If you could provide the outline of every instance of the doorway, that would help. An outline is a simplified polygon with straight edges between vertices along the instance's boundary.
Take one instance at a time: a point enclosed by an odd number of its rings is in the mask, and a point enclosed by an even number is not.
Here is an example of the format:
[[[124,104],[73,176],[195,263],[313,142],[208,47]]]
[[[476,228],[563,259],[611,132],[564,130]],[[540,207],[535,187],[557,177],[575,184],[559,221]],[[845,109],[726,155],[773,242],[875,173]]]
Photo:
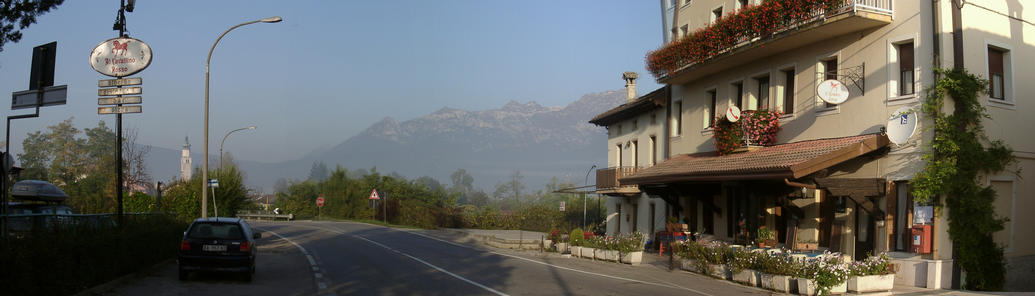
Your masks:
[[[875,242],[875,224],[870,213],[860,207],[856,207],[856,219],[855,223],[856,227],[855,260],[865,259],[867,255],[872,255],[875,245],[874,240]]]

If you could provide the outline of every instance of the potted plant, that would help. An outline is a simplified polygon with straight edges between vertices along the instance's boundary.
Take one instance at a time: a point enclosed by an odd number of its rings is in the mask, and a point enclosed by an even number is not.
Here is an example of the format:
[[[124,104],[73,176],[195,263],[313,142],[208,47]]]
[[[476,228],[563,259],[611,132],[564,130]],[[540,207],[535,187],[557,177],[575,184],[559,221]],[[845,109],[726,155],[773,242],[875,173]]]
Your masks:
[[[847,293],[847,288],[846,283],[849,273],[847,264],[841,263],[840,254],[835,253],[825,252],[822,259],[806,264],[798,275],[798,293],[801,295],[825,295],[833,293]]]
[[[617,247],[621,257],[620,262],[633,265],[639,265],[642,261],[642,259],[646,236],[643,233],[635,232],[630,234],[624,235],[619,237],[618,243]]]
[[[668,232],[674,232],[678,231],[679,227],[677,218],[673,216],[671,216],[667,218],[666,229]]]
[[[803,263],[799,261],[795,260],[784,254],[775,254],[773,255],[759,257],[758,270],[761,273],[759,277],[759,286],[763,288],[778,291],[784,293],[797,293],[797,280],[792,278],[798,273]]]
[[[777,244],[776,240],[777,236],[776,231],[769,229],[764,226],[760,226],[757,232],[757,240],[759,247],[764,247],[768,246],[771,247],[775,247]]]
[[[744,136],[749,144],[761,146],[770,146],[776,143],[776,138],[777,134],[780,130],[779,119],[781,113],[777,111],[761,110],[749,110],[745,111],[740,122],[745,132]]]
[[[571,255],[577,257],[581,257],[581,250],[583,245],[584,239],[583,233],[581,228],[577,228],[571,231],[569,238]]]
[[[749,252],[742,249],[737,249],[730,252],[728,256],[729,258],[727,265],[732,276],[733,281],[752,286],[757,286],[758,284],[759,273],[754,269],[760,258],[760,256],[767,256],[769,254]]]
[[[893,287],[894,283],[894,275],[897,270],[897,265],[891,263],[886,253],[882,253],[877,256],[871,256],[864,260],[853,262],[850,267],[850,276],[847,283],[847,289],[852,292],[861,293],[890,291]]]

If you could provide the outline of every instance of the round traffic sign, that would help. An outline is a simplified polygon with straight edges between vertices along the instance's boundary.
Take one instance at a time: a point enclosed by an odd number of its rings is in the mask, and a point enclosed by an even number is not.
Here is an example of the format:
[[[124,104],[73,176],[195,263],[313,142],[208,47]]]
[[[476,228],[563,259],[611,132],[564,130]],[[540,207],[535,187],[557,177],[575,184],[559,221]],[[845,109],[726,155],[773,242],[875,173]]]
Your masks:
[[[318,207],[320,207],[324,206],[325,202],[325,201],[323,197],[318,197],[316,201]]]
[[[735,106],[731,106],[727,109],[726,114],[726,119],[730,122],[737,122],[741,116],[741,112],[739,108]]]

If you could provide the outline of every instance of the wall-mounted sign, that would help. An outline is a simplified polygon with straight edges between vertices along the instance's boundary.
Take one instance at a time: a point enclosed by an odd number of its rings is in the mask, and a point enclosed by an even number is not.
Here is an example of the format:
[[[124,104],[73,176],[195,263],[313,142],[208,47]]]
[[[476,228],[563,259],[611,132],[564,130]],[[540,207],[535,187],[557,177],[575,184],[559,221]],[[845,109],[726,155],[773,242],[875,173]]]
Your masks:
[[[741,112],[739,108],[735,106],[730,106],[727,110],[725,115],[727,120],[730,122],[737,122],[741,116]]]
[[[914,135],[918,124],[918,117],[917,113],[906,107],[902,107],[895,111],[887,123],[887,135],[890,141],[898,145],[903,145]]]
[[[840,104],[845,102],[849,95],[849,90],[841,81],[830,79],[832,80],[826,80],[820,83],[817,87],[817,94],[822,101],[832,104]]]
[[[931,224],[933,221],[933,214],[934,216],[933,206],[918,206],[914,208],[914,219],[913,224]]]
[[[152,58],[152,51],[148,44],[133,38],[124,37],[109,39],[97,45],[93,50],[90,57],[90,63],[94,70],[104,75],[115,77],[121,77],[131,75],[141,71],[150,65]]]

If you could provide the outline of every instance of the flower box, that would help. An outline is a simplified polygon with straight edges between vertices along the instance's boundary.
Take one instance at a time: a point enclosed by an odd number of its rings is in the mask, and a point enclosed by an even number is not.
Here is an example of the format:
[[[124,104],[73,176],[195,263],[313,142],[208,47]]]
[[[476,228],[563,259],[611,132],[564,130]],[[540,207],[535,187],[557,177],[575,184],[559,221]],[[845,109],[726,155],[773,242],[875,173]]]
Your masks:
[[[555,243],[554,245],[558,253],[563,254],[567,252],[568,252],[568,245],[567,243],[563,243],[557,242],[559,243]]]
[[[791,276],[783,275],[777,275],[762,273],[760,273],[759,280],[759,284],[761,288],[777,291],[783,293],[791,293],[796,292],[797,282],[796,278],[792,280]]]
[[[733,281],[743,284],[751,286],[758,286],[759,278],[758,272],[754,270],[749,269],[745,269],[738,272],[732,274]]]
[[[799,278],[797,284],[798,282],[798,295],[818,295],[818,291],[817,286],[815,280],[802,278]],[[830,293],[833,294],[845,294],[847,291],[847,284],[848,283],[844,282],[831,288]]]
[[[680,269],[687,271],[700,273],[701,272],[697,265],[697,261],[693,259],[689,259],[683,258],[681,259],[680,260]]]
[[[710,264],[709,266],[708,275],[714,277],[727,280],[730,279],[730,273],[728,269],[725,265],[717,264]]]
[[[580,257],[581,247],[579,246],[570,246],[569,249],[571,256],[576,257],[576,258]]]
[[[847,290],[857,293],[878,292],[891,291],[894,284],[894,274],[888,274],[886,275],[854,276],[850,277],[847,282]]]
[[[580,251],[580,257],[583,258],[588,258],[592,259],[594,258],[594,254],[596,250],[595,248],[583,247],[582,247]]]
[[[619,260],[619,252],[616,250],[596,249],[594,257],[599,260],[618,262]]]
[[[818,243],[813,242],[809,243],[796,242],[794,248],[796,250],[818,250]]]
[[[633,252],[622,254],[621,258],[621,262],[624,263],[632,265],[638,265],[642,262],[643,256],[643,252],[641,251],[635,251],[637,252]]]

